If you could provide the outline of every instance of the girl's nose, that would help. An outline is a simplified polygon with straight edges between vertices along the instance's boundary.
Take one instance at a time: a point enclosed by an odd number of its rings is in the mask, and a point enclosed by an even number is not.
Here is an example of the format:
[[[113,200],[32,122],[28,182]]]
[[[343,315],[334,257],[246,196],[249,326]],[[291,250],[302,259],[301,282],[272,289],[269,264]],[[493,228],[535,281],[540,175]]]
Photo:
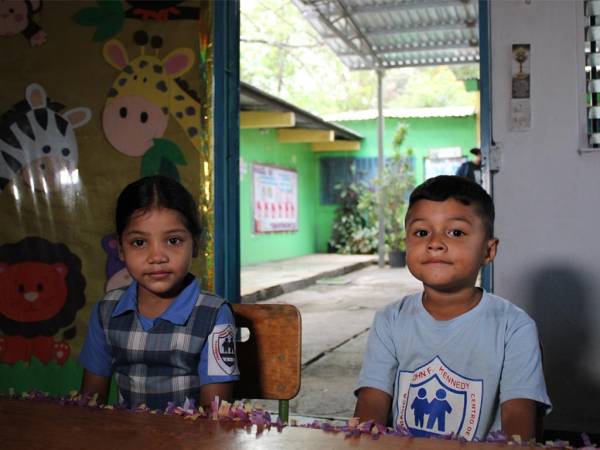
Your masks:
[[[168,259],[167,255],[162,246],[155,244],[150,247],[150,250],[148,255],[148,259],[150,263],[154,263],[154,264],[166,262]]]

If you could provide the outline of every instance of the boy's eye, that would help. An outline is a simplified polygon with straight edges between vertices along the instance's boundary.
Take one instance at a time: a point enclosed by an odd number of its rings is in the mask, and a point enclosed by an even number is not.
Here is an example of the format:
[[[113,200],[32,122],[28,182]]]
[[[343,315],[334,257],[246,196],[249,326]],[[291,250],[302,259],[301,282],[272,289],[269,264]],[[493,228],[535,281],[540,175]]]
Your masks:
[[[428,233],[426,230],[418,230],[415,232],[415,236],[420,237],[425,237],[429,234]]]
[[[142,239],[135,239],[131,241],[131,245],[134,247],[140,247],[144,245],[145,241]]]
[[[448,234],[453,237],[460,237],[465,235],[465,233],[461,230],[454,229],[449,231]]]

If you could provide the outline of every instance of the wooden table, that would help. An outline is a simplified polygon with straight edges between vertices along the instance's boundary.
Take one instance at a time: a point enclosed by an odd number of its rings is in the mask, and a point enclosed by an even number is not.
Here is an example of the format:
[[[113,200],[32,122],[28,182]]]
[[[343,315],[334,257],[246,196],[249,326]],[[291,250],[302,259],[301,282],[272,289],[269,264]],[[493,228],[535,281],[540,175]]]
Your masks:
[[[244,426],[234,422],[199,419],[192,421],[179,416],[164,416],[116,410],[105,410],[73,406],[62,406],[55,403],[38,400],[14,400],[0,399],[0,448],[4,450],[141,450],[244,449],[396,449],[491,450],[495,448],[515,448],[497,444],[462,444],[456,441],[446,441],[431,439],[384,436],[375,441],[368,436],[357,438],[345,438],[344,433],[329,433],[319,430],[296,427],[286,427],[280,431],[273,427],[258,434],[256,426]]]

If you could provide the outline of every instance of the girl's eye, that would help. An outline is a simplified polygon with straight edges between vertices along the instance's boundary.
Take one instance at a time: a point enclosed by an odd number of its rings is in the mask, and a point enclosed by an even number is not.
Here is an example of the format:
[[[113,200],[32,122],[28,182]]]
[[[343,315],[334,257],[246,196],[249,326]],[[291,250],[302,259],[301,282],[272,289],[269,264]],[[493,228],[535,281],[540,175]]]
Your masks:
[[[455,229],[456,230],[451,230],[447,233],[451,236],[454,237],[460,237],[465,235],[465,233],[463,231]]]
[[[415,236],[420,237],[424,237],[428,234],[426,230],[418,230],[415,232]]]
[[[168,240],[169,244],[172,245],[177,245],[182,243],[183,242],[181,238],[177,237],[170,237]]]
[[[134,247],[140,247],[144,245],[144,240],[142,239],[135,239],[131,241],[131,245]]]

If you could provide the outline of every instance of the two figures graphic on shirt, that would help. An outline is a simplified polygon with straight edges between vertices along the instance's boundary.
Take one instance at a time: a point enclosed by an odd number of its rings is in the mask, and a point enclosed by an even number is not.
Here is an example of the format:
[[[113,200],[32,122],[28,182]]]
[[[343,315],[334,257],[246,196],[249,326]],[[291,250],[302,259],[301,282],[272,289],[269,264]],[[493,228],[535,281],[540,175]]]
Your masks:
[[[446,391],[441,388],[436,391],[436,394],[434,399],[430,401],[427,400],[427,392],[425,388],[420,388],[410,407],[414,411],[415,423],[417,427],[423,427],[424,425],[425,416],[428,415],[426,428],[432,430],[437,421],[437,430],[441,432],[445,432],[445,422],[446,414],[452,412],[452,408],[446,398]]]
[[[235,353],[235,346],[232,337],[226,337],[221,344],[221,350],[223,354],[226,354]]]

